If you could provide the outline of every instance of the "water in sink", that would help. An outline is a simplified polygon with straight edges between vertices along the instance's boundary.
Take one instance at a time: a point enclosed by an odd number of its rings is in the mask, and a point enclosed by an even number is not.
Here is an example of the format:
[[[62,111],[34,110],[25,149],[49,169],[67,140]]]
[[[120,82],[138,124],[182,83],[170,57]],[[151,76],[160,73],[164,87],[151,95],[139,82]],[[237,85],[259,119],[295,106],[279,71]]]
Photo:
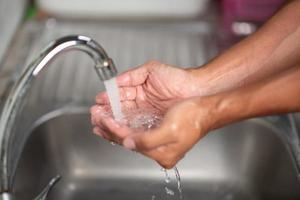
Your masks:
[[[124,117],[124,114],[122,113],[120,97],[118,88],[115,77],[111,79],[104,81],[104,83],[109,99],[113,116],[115,120],[121,121],[125,120],[131,128],[138,130],[148,130],[153,128],[158,127],[163,118],[158,114],[150,111],[141,110],[129,111],[129,114]],[[168,187],[171,183],[171,178],[167,169],[162,170],[165,174],[165,186],[164,188],[167,195],[174,196],[174,191]],[[183,196],[179,170],[178,172],[177,166],[173,168],[177,184],[177,189],[179,194],[179,198],[183,200]],[[156,199],[156,195],[152,195],[152,200]],[[110,144],[115,145],[113,142]]]

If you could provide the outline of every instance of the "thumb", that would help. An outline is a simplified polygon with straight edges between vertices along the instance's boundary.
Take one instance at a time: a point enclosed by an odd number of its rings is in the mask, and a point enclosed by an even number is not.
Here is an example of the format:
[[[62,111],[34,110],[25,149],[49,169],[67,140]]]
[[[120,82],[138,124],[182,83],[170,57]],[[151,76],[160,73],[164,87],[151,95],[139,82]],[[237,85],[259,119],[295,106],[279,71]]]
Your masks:
[[[172,137],[172,133],[171,135],[168,130],[161,128],[141,133],[138,133],[132,134],[126,137],[123,141],[123,145],[124,147],[132,150],[143,151],[147,151],[156,148],[160,146],[169,144],[170,143],[176,142],[176,138]]]
[[[117,82],[119,87],[130,87],[139,85],[145,82],[145,81],[147,77],[148,73],[146,68],[141,66],[142,67],[138,67],[125,72],[116,77]]]

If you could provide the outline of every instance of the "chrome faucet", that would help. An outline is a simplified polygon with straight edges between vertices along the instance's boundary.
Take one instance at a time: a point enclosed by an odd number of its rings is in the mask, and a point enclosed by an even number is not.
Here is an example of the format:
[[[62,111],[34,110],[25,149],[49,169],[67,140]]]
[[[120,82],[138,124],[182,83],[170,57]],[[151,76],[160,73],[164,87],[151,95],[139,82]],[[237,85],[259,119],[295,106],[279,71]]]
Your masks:
[[[112,61],[101,46],[93,40],[85,36],[68,36],[59,39],[51,43],[40,55],[37,59],[27,66],[12,88],[5,102],[0,119],[0,200],[12,200],[12,181],[15,169],[10,162],[18,162],[18,158],[10,152],[11,148],[14,148],[13,143],[17,136],[11,134],[15,119],[21,105],[22,99],[26,93],[32,81],[56,56],[65,51],[70,50],[79,50],[88,54],[95,62],[95,70],[101,80],[104,81],[113,78],[117,73],[116,67]]]

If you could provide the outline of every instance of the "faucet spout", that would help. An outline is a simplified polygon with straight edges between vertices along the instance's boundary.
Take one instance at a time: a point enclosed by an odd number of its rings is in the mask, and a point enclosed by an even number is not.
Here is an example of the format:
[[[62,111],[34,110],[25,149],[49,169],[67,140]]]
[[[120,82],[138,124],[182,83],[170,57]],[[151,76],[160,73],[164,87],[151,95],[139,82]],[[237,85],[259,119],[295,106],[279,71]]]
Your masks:
[[[12,181],[17,163],[19,158],[18,152],[13,148],[18,148],[13,144],[18,137],[12,134],[12,130],[15,118],[16,117],[21,106],[22,100],[28,89],[32,80],[58,55],[67,50],[79,50],[88,54],[95,62],[95,69],[100,79],[103,81],[113,78],[117,73],[116,68],[112,60],[108,56],[103,48],[98,43],[86,36],[73,36],[69,36],[61,38],[53,42],[41,53],[39,57],[30,64],[25,69],[10,91],[4,104],[0,119],[0,194],[10,192],[12,188]]]
[[[103,48],[96,42],[90,38],[85,36],[79,36],[69,36],[58,39],[50,44],[41,54],[40,57],[32,64],[35,66],[31,75],[35,76],[56,56],[62,52],[69,50],[78,50],[82,51],[86,53],[94,60],[95,64],[95,68],[99,78],[103,81],[113,78],[117,73],[116,68],[111,58],[109,58],[107,54]]]

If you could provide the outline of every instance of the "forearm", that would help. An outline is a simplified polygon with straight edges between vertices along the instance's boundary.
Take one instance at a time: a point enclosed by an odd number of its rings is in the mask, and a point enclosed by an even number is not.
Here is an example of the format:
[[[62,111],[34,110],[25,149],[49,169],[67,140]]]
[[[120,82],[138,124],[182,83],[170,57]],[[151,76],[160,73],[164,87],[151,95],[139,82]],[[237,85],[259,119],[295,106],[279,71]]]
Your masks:
[[[212,125],[212,129],[221,127],[228,124],[245,119],[253,117],[287,113],[300,111],[300,67],[293,68],[273,78],[266,81],[233,91],[219,94],[207,97],[208,101],[214,102],[213,107],[212,112],[210,117],[214,119]]]
[[[294,66],[300,61],[300,6],[300,1],[295,1],[286,6],[267,22],[263,27],[253,34],[213,60],[205,66],[194,71],[199,81],[199,89],[202,96],[214,94],[220,92],[229,90],[255,82],[263,79],[266,77],[276,74]]]

